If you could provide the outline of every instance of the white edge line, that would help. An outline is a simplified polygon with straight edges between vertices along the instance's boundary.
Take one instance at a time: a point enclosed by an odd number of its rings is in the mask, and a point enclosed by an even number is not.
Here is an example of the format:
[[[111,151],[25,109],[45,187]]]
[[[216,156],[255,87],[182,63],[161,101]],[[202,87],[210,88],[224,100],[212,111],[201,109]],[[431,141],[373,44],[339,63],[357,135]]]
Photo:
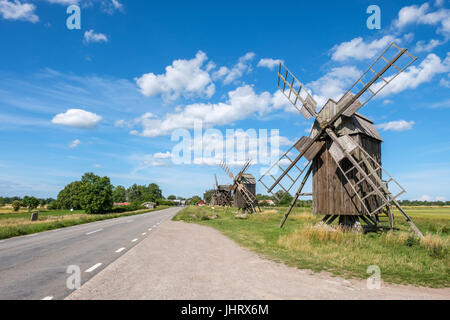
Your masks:
[[[125,247],[123,247],[119,249],[114,252],[119,253],[125,250]]]
[[[90,235],[98,232],[103,231],[103,229],[99,229],[91,232],[86,233],[86,235]]]
[[[138,241],[138,239],[136,238],[131,241],[134,242]]]
[[[89,273],[93,271],[102,265],[102,263],[98,263],[96,264],[90,268],[85,271],[85,272]]]
[[[148,233],[145,232],[141,234],[143,235],[144,236]]]

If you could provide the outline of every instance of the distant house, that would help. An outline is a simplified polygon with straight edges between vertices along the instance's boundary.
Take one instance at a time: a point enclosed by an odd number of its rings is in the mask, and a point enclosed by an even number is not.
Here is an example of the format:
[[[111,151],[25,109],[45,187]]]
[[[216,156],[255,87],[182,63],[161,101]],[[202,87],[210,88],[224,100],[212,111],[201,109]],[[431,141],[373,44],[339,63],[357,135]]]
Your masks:
[[[202,200],[200,200],[196,205],[200,207],[206,206],[207,204]]]
[[[264,205],[275,206],[275,204],[273,200],[261,200],[257,202],[261,205]]]
[[[141,205],[147,209],[154,209],[156,208],[156,204],[151,202],[146,202]]]

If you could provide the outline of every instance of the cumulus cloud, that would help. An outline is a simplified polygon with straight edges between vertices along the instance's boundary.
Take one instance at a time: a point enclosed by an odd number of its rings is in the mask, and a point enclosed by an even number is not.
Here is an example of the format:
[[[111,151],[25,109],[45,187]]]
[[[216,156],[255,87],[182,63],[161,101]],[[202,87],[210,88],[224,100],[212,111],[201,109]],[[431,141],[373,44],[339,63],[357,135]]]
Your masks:
[[[269,69],[272,70],[276,67],[281,63],[283,63],[283,61],[279,59],[264,58],[259,61],[257,66],[260,67],[264,67]]]
[[[410,121],[400,120],[398,121],[393,121],[385,123],[379,124],[376,127],[385,131],[407,131],[412,129],[415,123],[414,121]]]
[[[445,8],[441,8],[435,11],[430,11],[430,5],[427,3],[425,3],[420,6],[414,5],[404,7],[399,11],[398,18],[395,20],[393,25],[400,30],[404,28],[409,25],[416,24],[435,25],[439,25],[438,32],[443,34],[448,35],[450,34],[450,10]]]
[[[415,51],[419,53],[422,52],[429,52],[433,50],[434,48],[443,44],[444,44],[444,41],[442,41],[435,39],[431,39],[431,40],[427,42],[422,40],[417,42],[415,49]]]
[[[132,131],[133,134],[137,134],[148,137],[155,137],[170,134],[173,130],[180,129],[193,129],[195,121],[202,121],[204,127],[211,127],[217,125],[223,125],[244,119],[251,115],[256,114],[262,115],[268,112],[274,108],[273,99],[273,95],[268,92],[257,94],[251,86],[246,85],[229,92],[227,101],[218,103],[197,103],[188,105],[183,109],[176,113],[167,113],[163,119],[151,118],[143,118],[137,119],[138,124],[143,128],[142,132]]]
[[[353,66],[344,66],[340,67],[336,67],[331,69],[332,70],[317,80],[311,82],[306,85],[306,88],[312,90],[313,96],[317,102],[319,106],[324,105],[329,98],[338,101],[345,93],[349,88],[358,78],[362,72]]]
[[[69,148],[73,148],[71,149],[78,147],[81,143],[82,142],[78,139],[77,139],[73,141],[69,144]]]
[[[156,153],[152,156],[156,159],[170,159],[172,156],[171,152],[167,151],[168,152],[162,153],[163,152]]]
[[[226,67],[224,66],[220,67],[218,71],[214,72],[213,75],[214,79],[223,79],[224,84],[228,84],[242,77],[245,72],[251,71],[251,67],[249,63],[255,56],[254,52],[250,52],[239,58],[237,63],[231,68]]]
[[[93,113],[80,109],[69,109],[64,113],[58,114],[52,119],[52,123],[65,126],[83,129],[91,129],[97,126],[102,119],[102,117]]]
[[[199,96],[209,98],[215,93],[215,86],[207,70],[203,69],[203,65],[208,58],[204,52],[198,51],[194,59],[188,60],[181,59],[173,61],[172,65],[166,67],[166,73],[157,75],[153,73],[148,73],[143,75],[135,80],[142,94],[146,96],[153,96],[162,95],[165,100],[175,100],[181,95],[188,97]]]
[[[420,64],[419,66],[411,66],[406,71],[401,74],[393,81],[379,94],[381,97],[400,92],[409,89],[415,89],[420,85],[428,82],[432,80],[434,76],[444,73],[448,73],[450,70],[450,53],[447,53],[447,57],[442,61],[437,55],[430,53]]]
[[[0,0],[0,15],[3,19],[10,20],[20,20],[35,23],[39,21],[39,17],[35,13],[35,8],[36,8],[34,4],[27,3],[23,3],[18,0],[11,1],[5,0]]]
[[[93,43],[108,42],[108,40],[107,36],[101,33],[97,33],[93,30],[92,29],[90,30],[85,32],[84,35],[84,42],[87,43]]]
[[[355,38],[350,41],[339,44],[334,46],[331,50],[332,56],[332,60],[342,62],[351,59],[361,60],[373,58],[376,54],[381,52],[387,45],[395,39],[393,36],[388,35],[380,39],[369,42],[364,41],[362,37]]]

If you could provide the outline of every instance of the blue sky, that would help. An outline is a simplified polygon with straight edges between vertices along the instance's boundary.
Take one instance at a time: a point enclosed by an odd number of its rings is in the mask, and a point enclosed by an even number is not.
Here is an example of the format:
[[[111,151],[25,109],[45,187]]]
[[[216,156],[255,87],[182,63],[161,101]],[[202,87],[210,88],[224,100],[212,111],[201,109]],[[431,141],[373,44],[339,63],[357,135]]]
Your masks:
[[[0,141],[2,148],[0,159],[0,195],[9,196],[31,194],[41,197],[55,197],[62,187],[89,171],[110,177],[114,185],[159,183],[166,195],[192,196],[212,187],[215,172],[223,184],[227,178],[218,166],[205,164],[176,165],[167,157],[177,142],[171,141],[172,131],[183,129],[192,132],[194,120],[203,120],[205,129],[214,128],[225,134],[227,129],[278,129],[281,137],[280,151],[285,151],[312,126],[312,120],[308,121],[277,92],[275,62],[281,59],[311,92],[320,105],[330,98],[338,99],[370,64],[373,59],[393,40],[420,59],[360,112],[374,121],[383,139],[383,167],[409,191],[403,199],[450,200],[450,55],[448,41],[450,34],[450,17],[448,1],[301,1],[175,1],[162,2],[114,0],[0,0],[0,123]],[[381,30],[368,30],[366,7],[375,3],[381,8]],[[72,3],[81,7],[81,30],[68,30],[66,9]],[[249,171],[259,178],[261,166],[256,164]]]

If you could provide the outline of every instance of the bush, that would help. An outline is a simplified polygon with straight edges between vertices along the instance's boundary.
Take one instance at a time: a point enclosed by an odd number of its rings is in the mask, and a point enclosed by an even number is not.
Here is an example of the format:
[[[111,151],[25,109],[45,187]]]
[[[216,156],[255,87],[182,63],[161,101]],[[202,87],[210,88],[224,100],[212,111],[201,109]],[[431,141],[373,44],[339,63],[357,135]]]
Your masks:
[[[55,201],[52,201],[48,204],[47,209],[50,210],[55,210],[59,209],[59,205],[58,201],[54,200]]]
[[[20,210],[21,205],[20,201],[16,200],[14,202],[13,200],[12,206],[14,211],[17,212]]]

